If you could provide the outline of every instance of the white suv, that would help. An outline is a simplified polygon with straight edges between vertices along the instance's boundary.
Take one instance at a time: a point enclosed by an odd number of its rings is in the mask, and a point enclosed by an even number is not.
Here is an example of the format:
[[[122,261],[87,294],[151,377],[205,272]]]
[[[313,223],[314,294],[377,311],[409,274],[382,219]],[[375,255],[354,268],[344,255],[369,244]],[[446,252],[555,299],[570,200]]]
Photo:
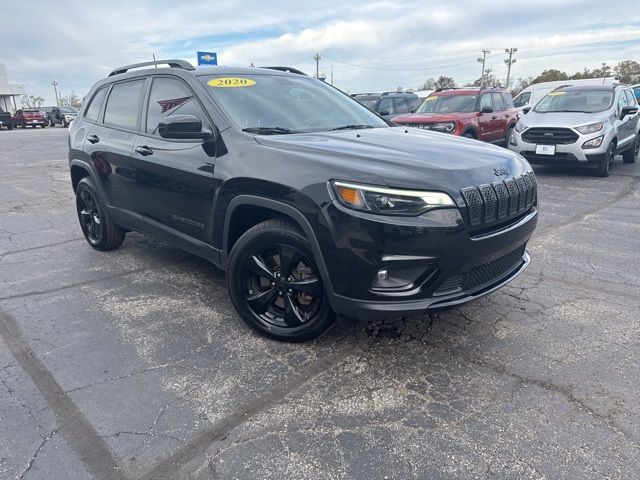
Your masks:
[[[638,131],[640,127],[637,101],[631,88],[625,85],[596,85],[563,87],[549,93],[531,110],[525,109],[525,114],[518,122],[509,140],[509,148],[521,154],[532,164],[561,165],[572,165],[592,167],[598,176],[608,176],[616,154],[622,154],[625,163],[634,163],[638,155],[639,145]]]

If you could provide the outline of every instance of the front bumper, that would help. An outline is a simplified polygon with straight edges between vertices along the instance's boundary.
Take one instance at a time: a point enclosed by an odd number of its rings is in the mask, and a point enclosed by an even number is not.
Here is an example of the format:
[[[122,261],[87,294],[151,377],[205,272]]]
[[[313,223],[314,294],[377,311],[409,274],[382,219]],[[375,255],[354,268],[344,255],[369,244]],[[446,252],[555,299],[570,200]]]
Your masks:
[[[608,131],[607,133],[599,132],[593,134],[585,135],[580,134],[576,142],[569,144],[561,144],[555,145],[555,155],[545,155],[536,153],[536,144],[527,142],[522,139],[522,135],[514,130],[508,144],[509,149],[518,153],[527,159],[531,164],[557,166],[572,166],[597,167],[603,160],[607,152],[607,148],[610,144],[612,135]],[[604,135],[603,143],[597,148],[585,149],[581,147],[586,141]],[[512,145],[514,140],[517,145]]]
[[[358,319],[370,319],[421,314],[431,310],[462,304],[494,291],[509,282],[523,271],[529,263],[526,245],[536,226],[538,210],[535,205],[517,219],[492,231],[476,235],[470,234],[456,209],[457,218],[400,217],[390,218],[354,212],[332,202],[323,210],[332,238],[319,239],[320,247],[327,269],[331,286],[328,296],[333,309],[339,314]],[[378,273],[385,269],[392,281],[394,276],[411,280],[405,287],[378,289]]]

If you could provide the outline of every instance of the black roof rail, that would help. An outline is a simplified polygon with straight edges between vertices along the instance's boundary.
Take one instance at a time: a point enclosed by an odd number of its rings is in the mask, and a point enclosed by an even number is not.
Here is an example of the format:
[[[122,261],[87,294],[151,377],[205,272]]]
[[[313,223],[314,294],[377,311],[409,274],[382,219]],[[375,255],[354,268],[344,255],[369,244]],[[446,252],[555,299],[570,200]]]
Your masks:
[[[290,73],[307,76],[305,73],[297,69],[291,67],[281,66],[267,66],[263,67],[258,67],[261,68],[275,70]]]
[[[168,60],[163,60],[151,61],[128,65],[115,69],[108,75],[111,76],[126,73],[126,72],[135,68],[153,66],[163,65],[167,65],[171,68],[177,68],[187,70],[196,70],[188,61],[177,59],[170,59]]]

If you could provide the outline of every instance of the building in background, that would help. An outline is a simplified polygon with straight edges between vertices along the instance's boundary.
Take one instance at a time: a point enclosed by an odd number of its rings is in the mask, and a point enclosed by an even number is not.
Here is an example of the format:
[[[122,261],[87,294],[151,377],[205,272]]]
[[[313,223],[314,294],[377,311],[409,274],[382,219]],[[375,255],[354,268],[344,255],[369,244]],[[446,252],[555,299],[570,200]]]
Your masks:
[[[4,64],[0,63],[0,107],[5,111],[15,112],[19,105],[19,99],[15,99],[25,94],[24,85],[18,84],[9,84],[6,68]]]

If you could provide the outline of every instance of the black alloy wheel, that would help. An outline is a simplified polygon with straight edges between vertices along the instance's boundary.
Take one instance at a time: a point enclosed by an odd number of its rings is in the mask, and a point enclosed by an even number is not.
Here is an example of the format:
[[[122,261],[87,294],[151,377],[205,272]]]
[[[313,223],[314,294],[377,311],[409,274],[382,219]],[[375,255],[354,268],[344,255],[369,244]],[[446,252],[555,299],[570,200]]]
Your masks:
[[[232,300],[239,314],[248,325],[262,334],[273,339],[296,342],[309,340],[325,333],[335,323],[335,316],[330,307],[317,266],[308,241],[296,225],[284,219],[272,219],[255,226],[243,234],[235,243],[229,257],[227,273],[227,281]]]
[[[635,138],[633,147],[627,150],[623,154],[623,163],[635,163],[637,159],[640,152],[640,133]]]
[[[82,230],[89,243],[93,245],[98,244],[102,235],[102,226],[97,207],[96,202],[88,189],[82,189],[77,200],[77,208]]]
[[[601,177],[609,177],[611,170],[615,157],[615,150],[616,146],[614,142],[611,142],[604,157],[596,170],[596,174]]]

